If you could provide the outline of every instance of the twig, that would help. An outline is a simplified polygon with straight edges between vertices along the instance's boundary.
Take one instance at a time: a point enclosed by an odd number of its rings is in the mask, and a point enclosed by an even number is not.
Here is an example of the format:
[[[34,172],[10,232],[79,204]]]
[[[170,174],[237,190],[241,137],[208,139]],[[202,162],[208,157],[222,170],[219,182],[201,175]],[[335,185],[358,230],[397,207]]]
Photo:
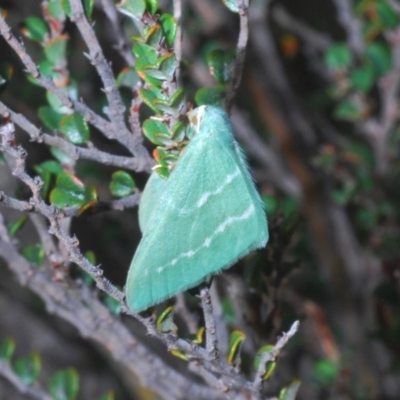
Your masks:
[[[88,288],[71,281],[66,284],[61,285],[53,280],[51,271],[32,267],[25,258],[20,255],[12,244],[0,216],[0,255],[6,262],[22,284],[26,285],[44,301],[48,310],[69,322],[78,329],[84,337],[88,337],[100,343],[111,352],[114,358],[123,364],[140,379],[143,384],[148,386],[162,397],[169,399],[197,398],[206,400],[210,398],[223,399],[216,391],[188,380],[164,363],[161,358],[137,341],[123,324],[120,319],[112,316],[107,308],[99,302],[94,293],[90,292]]]
[[[66,92],[56,86],[53,81],[42,74],[32,59],[26,51],[22,43],[16,39],[14,35],[11,33],[11,29],[0,13],[0,33],[11,47],[17,54],[25,66],[28,73],[32,75],[42,86],[59,98],[63,105],[67,107],[75,110],[83,116],[87,122],[91,124],[101,131],[107,138],[117,140],[136,156],[145,160],[149,158],[148,152],[139,142],[135,143],[133,139],[120,134],[115,126],[95,113],[82,102],[71,99]],[[127,132],[126,128],[121,132]]]
[[[176,298],[175,313],[179,315],[185,323],[187,329],[190,334],[195,334],[198,329],[198,319],[188,308],[185,301],[185,297],[184,293],[181,293],[176,296]]]
[[[262,165],[269,175],[271,181],[281,190],[291,196],[297,198],[301,198],[301,188],[298,182],[283,164],[281,160],[278,156],[278,151],[265,143],[258,135],[241,110],[234,108],[231,118],[233,124],[235,128],[235,132],[240,141],[244,146],[249,155]],[[270,113],[270,111],[264,109],[264,112]]]
[[[177,349],[185,353],[189,359],[201,362],[202,367],[215,374],[220,375],[225,385],[235,395],[234,399],[240,399],[239,392],[252,390],[252,383],[248,381],[234,368],[217,358],[217,349],[215,326],[212,314],[212,306],[209,298],[208,289],[202,290],[202,300],[208,335],[206,349],[194,343],[180,338],[172,334],[159,332],[155,325],[154,320],[131,313],[124,302],[124,293],[119,290],[104,277],[102,270],[94,266],[81,254],[76,237],[71,237],[60,228],[59,220],[63,215],[63,211],[44,203],[40,196],[40,190],[42,183],[39,178],[31,178],[25,171],[25,161],[26,153],[21,147],[13,148],[15,142],[13,124],[10,122],[0,128],[1,150],[5,152],[15,160],[15,167],[12,173],[29,187],[33,195],[30,201],[38,211],[46,217],[50,224],[49,232],[57,237],[67,250],[69,260],[75,263],[86,272],[91,275],[100,289],[121,303],[123,312],[134,316],[145,325],[149,335],[157,338],[167,345],[168,349]],[[77,304],[73,306],[73,310],[66,312],[64,308],[74,299],[78,302],[79,296],[65,293],[62,300],[55,301],[50,299],[51,310],[71,322],[76,321]],[[24,260],[17,252],[12,250],[11,244],[3,240],[0,244],[0,253],[10,265],[11,261],[16,265]],[[33,273],[29,264],[25,263],[23,268],[15,271],[21,282],[30,285]],[[83,335],[98,335],[80,321],[79,329]],[[42,298],[49,295],[47,286],[45,291],[41,285],[39,292],[36,285],[34,289]],[[121,353],[113,354],[117,358],[126,356],[121,349]],[[89,319],[93,318],[85,314],[82,318]],[[194,386],[187,390],[198,390]],[[197,396],[186,396],[190,398],[201,398]],[[18,262],[12,260],[18,256]],[[50,276],[46,278],[51,280]]]
[[[394,30],[385,34],[387,40],[390,45],[393,67],[388,73],[379,79],[378,84],[378,88],[380,92],[381,104],[381,109],[380,114],[377,118],[371,117],[365,121],[361,121],[357,127],[361,135],[367,136],[375,153],[377,173],[383,176],[387,171],[389,164],[390,157],[388,153],[391,151],[389,144],[389,137],[395,127],[399,122],[399,110],[400,74],[399,75],[400,63],[400,27]]]
[[[174,17],[176,21],[177,25],[177,29],[174,44],[174,52],[176,59],[176,63],[175,78],[179,86],[180,74],[180,66],[182,58],[182,0],[174,0],[173,3]]]
[[[396,1],[398,0],[387,0],[387,1],[390,5],[396,12],[400,14],[400,4]]]
[[[116,210],[120,211],[131,208],[139,204],[141,195],[140,193],[136,193],[121,199],[114,200],[110,202],[98,202],[91,207],[87,212],[87,215],[93,215],[102,212],[112,210]],[[0,192],[0,205],[12,209],[23,212],[41,213],[41,210],[37,208],[34,204],[28,201],[22,201],[9,196],[2,192]],[[81,215],[81,211],[80,207],[69,207],[58,211],[57,217],[61,220],[62,219]]]
[[[71,10],[71,21],[75,23],[80,32],[82,37],[86,44],[89,51],[88,57],[90,61],[96,69],[102,81],[104,86],[103,90],[107,98],[109,105],[107,112],[116,129],[116,137],[118,141],[127,145],[128,149],[133,149],[134,145],[133,138],[124,121],[124,117],[125,107],[123,103],[111,68],[104,56],[103,51],[91,26],[86,18],[81,0],[70,0]]]
[[[18,41],[12,33],[10,28],[1,14],[0,15],[0,33],[11,47],[17,54],[25,66],[28,72],[46,89],[50,91],[54,94],[61,100],[62,104],[69,108],[73,108],[83,115],[87,121],[104,133],[106,136],[112,139],[112,126],[108,121],[97,115],[84,104],[78,101],[73,100],[61,89],[56,86],[52,80],[41,74],[41,72],[26,51],[22,43]],[[107,136],[107,131],[109,135]]]
[[[242,349],[251,354],[255,354],[259,346],[257,335],[257,329],[255,329],[256,322],[259,315],[256,315],[255,311],[249,302],[249,286],[243,278],[242,276],[234,273],[228,273],[224,275],[224,286],[226,290],[227,297],[229,298],[232,309],[235,316],[235,328],[241,331],[245,334],[246,340],[244,341]]]
[[[122,29],[122,25],[120,16],[118,12],[114,3],[110,0],[100,0],[101,7],[99,7],[106,15],[112,27],[113,32],[117,43],[116,48],[123,58],[128,66],[132,67],[135,63],[135,58],[131,50],[131,46]]]
[[[11,383],[12,383],[15,388],[21,393],[28,396],[33,399],[38,400],[52,400],[53,398],[46,392],[41,388],[38,382],[35,382],[33,385],[29,385],[23,382],[19,376],[15,373],[10,364],[0,360],[0,375],[7,379]]]
[[[227,392],[226,397],[233,400],[239,400],[249,398],[242,391],[250,392],[254,389],[252,382],[248,381],[233,367],[224,362],[218,358],[206,348],[204,348],[192,342],[181,339],[173,335],[167,333],[163,333],[158,331],[152,318],[144,318],[137,314],[136,317],[145,326],[149,335],[157,338],[167,345],[168,349],[177,349],[183,352],[196,366],[191,369],[195,371],[206,370],[206,372],[200,371],[199,376],[208,376],[207,381],[215,383],[217,388],[223,388]],[[211,379],[211,374],[215,377],[215,379]]]
[[[282,335],[278,340],[271,352],[266,352],[262,354],[260,361],[259,367],[253,383],[254,387],[256,393],[260,393],[262,388],[263,378],[266,372],[266,366],[268,362],[276,360],[276,359],[283,348],[287,343],[296,333],[298,329],[299,325],[299,321],[295,321],[288,332],[282,334]]]
[[[44,133],[24,116],[13,111],[3,103],[0,100],[0,113],[3,117],[11,119],[14,123],[20,127],[34,140],[38,142],[43,142],[48,145],[56,147],[63,150],[74,160],[83,159],[93,160],[105,165],[110,165],[140,172],[141,171],[150,171],[154,163],[152,159],[148,156],[146,158],[138,157],[128,157],[113,155],[109,153],[101,151],[93,147],[88,148],[77,146],[60,137],[45,133]]]
[[[213,306],[213,313],[216,327],[216,331],[218,342],[218,346],[219,354],[222,358],[227,359],[229,350],[229,332],[227,322],[222,304],[222,300],[219,292],[221,281],[220,276],[215,276],[213,279],[213,284],[211,285],[210,292],[211,299]]]
[[[200,291],[200,295],[204,316],[206,332],[206,349],[213,359],[218,357],[218,344],[217,340],[216,327],[214,318],[212,304],[210,295],[208,287],[203,287]]]
[[[59,220],[64,216],[63,212],[55,207],[47,205],[40,196],[40,190],[43,184],[42,180],[38,177],[32,178],[25,172],[25,159],[27,155],[26,151],[20,146],[17,148],[12,147],[15,141],[13,124],[10,122],[0,127],[1,150],[7,153],[15,160],[16,164],[13,173],[30,188],[33,195],[29,202],[33,204],[37,211],[44,215],[50,221],[50,226],[49,231],[64,243],[69,253],[70,260],[78,265],[89,274],[93,277],[96,282],[97,286],[113,297],[121,301],[125,295],[120,291],[106,279],[103,276],[103,271],[90,263],[81,253],[78,246],[79,244],[77,237],[70,237],[60,226]]]
[[[225,108],[228,114],[230,114],[234,102],[234,98],[239,87],[242,79],[243,70],[246,57],[246,51],[249,35],[248,20],[248,16],[249,0],[237,0],[239,9],[240,23],[240,28],[237,46],[236,47],[236,55],[234,63],[232,77],[225,99]]]
[[[8,196],[3,192],[1,190],[0,195],[0,205],[2,205],[8,208],[13,209],[24,212],[28,211],[32,211],[34,210],[34,206],[28,202],[19,200]]]
[[[43,216],[38,214],[30,214],[30,219],[34,226],[39,236],[41,242],[45,251],[46,256],[49,260],[52,267],[57,267],[65,265],[65,259],[58,250],[53,237],[49,234],[48,230],[48,226]]]
[[[270,1],[260,3],[259,7],[254,7],[250,8],[250,22],[252,26],[250,33],[250,37],[254,46],[261,65],[263,69],[263,74],[269,78],[268,84],[274,93],[274,100],[277,109],[281,109],[284,115],[293,130],[296,134],[298,141],[302,143],[302,148],[306,152],[315,146],[316,142],[315,134],[300,109],[293,92],[285,75],[283,66],[278,55],[272,35],[265,21],[266,15]]]
[[[364,52],[364,43],[362,31],[362,25],[360,19],[354,17],[352,10],[354,6],[353,2],[350,0],[334,0],[338,14],[338,19],[341,23],[347,34],[347,40],[351,49],[354,51],[357,56],[362,56]]]
[[[223,382],[220,378],[213,373],[212,373],[207,369],[203,367],[200,363],[196,362],[191,362],[189,365],[189,370],[201,377],[210,387],[214,387],[221,391],[222,392],[228,392],[229,388]],[[237,399],[236,395],[234,396],[235,400]],[[231,396],[227,396],[228,399]]]
[[[332,70],[326,68],[326,66],[322,60],[321,53],[324,53],[329,46],[333,44],[333,40],[327,35],[317,31],[312,28],[311,27],[288,14],[284,8],[280,6],[275,6],[271,12],[272,16],[282,27],[298,36],[304,43],[300,48],[304,55],[311,70],[327,82],[334,82],[334,74]]]
[[[325,51],[333,42],[331,38],[327,35],[323,33],[317,31],[313,29],[309,26],[288,14],[286,10],[281,6],[277,5],[272,9],[271,13],[274,19],[284,28],[297,35],[315,49],[321,52]]]

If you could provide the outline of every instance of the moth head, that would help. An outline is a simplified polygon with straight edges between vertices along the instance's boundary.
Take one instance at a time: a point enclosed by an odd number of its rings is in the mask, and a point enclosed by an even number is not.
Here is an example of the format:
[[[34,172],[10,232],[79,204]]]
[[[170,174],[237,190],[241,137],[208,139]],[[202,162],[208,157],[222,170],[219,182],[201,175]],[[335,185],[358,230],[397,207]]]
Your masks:
[[[188,118],[194,135],[196,135],[199,131],[199,129],[201,125],[204,112],[207,106],[203,105],[187,113]]]

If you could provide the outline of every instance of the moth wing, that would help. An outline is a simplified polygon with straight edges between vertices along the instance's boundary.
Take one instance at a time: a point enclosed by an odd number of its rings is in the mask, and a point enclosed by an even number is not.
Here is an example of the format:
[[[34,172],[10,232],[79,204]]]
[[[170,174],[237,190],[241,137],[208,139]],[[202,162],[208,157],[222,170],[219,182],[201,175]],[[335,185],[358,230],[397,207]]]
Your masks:
[[[126,289],[128,305],[132,311],[139,312],[203,281],[206,277],[232,265],[235,261],[253,249],[265,246],[268,236],[266,219],[262,204],[238,145],[234,140],[228,144],[217,136],[195,136],[179,160],[165,187],[164,191],[153,213],[132,261],[128,275]]]
[[[138,212],[139,224],[141,232],[144,233],[161,196],[166,187],[167,181],[159,176],[155,171],[150,176],[147,182],[143,191],[140,203]]]

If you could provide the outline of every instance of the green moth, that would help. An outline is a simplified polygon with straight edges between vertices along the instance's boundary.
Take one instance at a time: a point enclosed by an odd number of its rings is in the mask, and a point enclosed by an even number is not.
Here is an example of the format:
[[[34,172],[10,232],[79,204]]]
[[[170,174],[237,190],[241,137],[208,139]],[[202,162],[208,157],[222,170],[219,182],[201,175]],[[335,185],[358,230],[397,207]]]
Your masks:
[[[143,194],[139,215],[143,237],[132,260],[127,279],[126,288],[127,305],[134,312],[140,312],[202,282],[208,277],[230,266],[251,251],[265,246],[268,239],[267,222],[262,202],[253,182],[241,149],[233,136],[231,124],[227,115],[223,110],[212,106],[201,106],[188,113],[193,137],[180,157],[168,180],[164,181],[154,173],[150,178]],[[160,194],[159,199],[155,206],[150,202]]]

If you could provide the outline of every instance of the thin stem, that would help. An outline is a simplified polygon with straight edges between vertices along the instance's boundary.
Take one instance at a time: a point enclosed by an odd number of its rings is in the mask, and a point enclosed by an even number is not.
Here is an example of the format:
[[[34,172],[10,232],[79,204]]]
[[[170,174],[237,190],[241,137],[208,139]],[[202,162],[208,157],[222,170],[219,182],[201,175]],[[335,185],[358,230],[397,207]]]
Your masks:
[[[238,2],[240,21],[240,28],[238,40],[236,48],[236,55],[233,70],[232,78],[227,93],[225,100],[225,108],[229,115],[234,104],[234,98],[239,87],[242,79],[243,70],[246,57],[246,50],[249,37],[248,20],[248,14],[249,0],[237,0]]]
[[[177,29],[174,44],[174,52],[176,59],[176,64],[175,77],[179,85],[180,73],[180,67],[182,56],[182,20],[181,22],[182,16],[182,0],[174,0],[173,3],[174,17],[176,21],[177,25]]]

